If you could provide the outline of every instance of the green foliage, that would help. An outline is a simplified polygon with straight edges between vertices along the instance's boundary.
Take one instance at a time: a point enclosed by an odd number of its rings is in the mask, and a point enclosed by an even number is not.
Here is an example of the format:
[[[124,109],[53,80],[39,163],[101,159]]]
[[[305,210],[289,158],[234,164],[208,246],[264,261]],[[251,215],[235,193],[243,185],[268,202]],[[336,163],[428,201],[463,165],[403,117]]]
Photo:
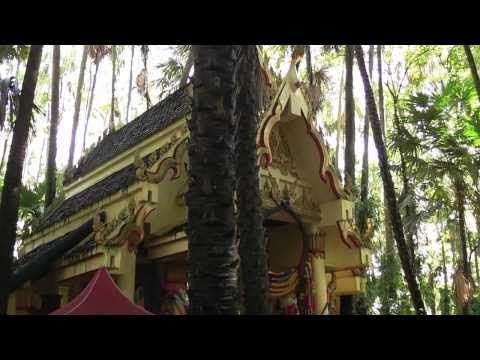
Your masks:
[[[21,59],[19,60],[25,61],[27,60],[29,51],[29,46],[25,45],[0,45],[0,63],[1,63],[6,60]]]
[[[170,56],[168,60],[157,65],[157,68],[162,75],[162,76],[153,82],[159,90],[159,96],[160,100],[177,88],[180,82],[188,56],[190,49],[190,45],[171,46],[172,56]]]
[[[480,291],[478,291],[474,294],[472,302],[472,314],[475,315],[480,315]]]

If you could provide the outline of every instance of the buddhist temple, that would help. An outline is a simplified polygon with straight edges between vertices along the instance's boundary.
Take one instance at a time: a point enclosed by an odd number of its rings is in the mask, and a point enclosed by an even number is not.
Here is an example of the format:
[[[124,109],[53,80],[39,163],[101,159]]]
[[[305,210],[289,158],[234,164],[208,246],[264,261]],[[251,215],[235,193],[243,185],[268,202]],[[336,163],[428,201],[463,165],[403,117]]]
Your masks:
[[[102,312],[120,314],[186,314],[188,309],[188,286],[186,262],[189,242],[186,235],[187,211],[184,198],[188,186],[187,123],[191,117],[192,85],[188,83],[118,130],[107,134],[88,150],[76,166],[64,175],[64,194],[56,200],[24,235],[12,278],[8,314],[97,314]],[[341,312],[340,297],[365,292],[364,275],[371,255],[355,231],[353,197],[349,189],[343,187],[336,169],[331,165],[324,138],[316,127],[306,86],[300,81],[297,68],[302,56],[293,56],[286,77],[275,80],[260,54],[259,58],[270,93],[259,121],[257,135],[257,149],[265,228],[267,234],[273,314],[337,314]],[[103,310],[106,301],[120,305],[112,311]]]

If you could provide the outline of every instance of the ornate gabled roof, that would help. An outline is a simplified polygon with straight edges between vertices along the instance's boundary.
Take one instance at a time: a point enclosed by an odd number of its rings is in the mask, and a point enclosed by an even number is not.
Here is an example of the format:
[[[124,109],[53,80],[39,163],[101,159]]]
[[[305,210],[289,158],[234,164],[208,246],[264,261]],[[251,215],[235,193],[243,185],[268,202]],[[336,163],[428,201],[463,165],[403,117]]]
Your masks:
[[[112,195],[121,190],[126,188],[134,183],[136,178],[135,173],[135,168],[132,164],[114,173],[90,187],[71,197],[65,200],[54,209],[46,215],[34,229],[34,233],[38,232],[49,227],[54,224],[68,218],[85,208],[107,197]]]
[[[191,111],[191,100],[188,95],[188,84],[187,84],[158,103],[132,121],[121,128],[105,136],[98,145],[85,155],[71,171],[68,178],[64,183],[66,185],[87,174],[115,157],[125,151],[133,147],[142,141],[164,129],[170,125],[176,120],[187,114]]]

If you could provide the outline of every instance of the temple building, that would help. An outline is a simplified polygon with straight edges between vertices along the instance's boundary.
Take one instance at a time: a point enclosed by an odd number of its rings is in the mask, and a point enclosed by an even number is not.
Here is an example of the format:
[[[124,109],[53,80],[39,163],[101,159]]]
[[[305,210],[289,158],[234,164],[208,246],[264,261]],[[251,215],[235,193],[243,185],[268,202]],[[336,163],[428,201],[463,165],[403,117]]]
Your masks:
[[[25,234],[14,268],[8,314],[36,314],[65,313],[77,303],[88,300],[88,308],[95,308],[95,301],[102,305],[105,291],[88,292],[85,288],[102,289],[99,279],[111,287],[111,296],[118,298],[115,285],[132,304],[154,314],[186,314],[188,307],[186,262],[188,247],[186,231],[187,213],[184,197],[188,186],[187,123],[191,117],[192,85],[187,85],[173,93],[131,122],[101,138],[65,176],[64,193]],[[258,56],[270,93],[258,124],[257,143],[260,182],[268,247],[273,314],[338,314],[340,310],[340,296],[364,293],[365,287],[364,275],[371,256],[355,231],[353,199],[350,191],[342,186],[337,172],[330,164],[324,139],[316,128],[308,94],[298,77],[298,64],[302,57],[294,54],[287,75],[277,82]],[[112,277],[113,285],[106,281]]]

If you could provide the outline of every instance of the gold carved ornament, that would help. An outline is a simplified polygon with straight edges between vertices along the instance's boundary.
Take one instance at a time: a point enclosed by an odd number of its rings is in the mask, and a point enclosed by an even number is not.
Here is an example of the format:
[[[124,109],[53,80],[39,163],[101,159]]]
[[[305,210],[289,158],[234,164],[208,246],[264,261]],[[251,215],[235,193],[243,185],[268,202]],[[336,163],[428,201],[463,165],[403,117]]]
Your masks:
[[[289,181],[282,179],[276,179],[268,170],[268,175],[262,175],[263,184],[261,188],[262,196],[267,199],[278,201],[283,200],[287,200],[296,208],[316,212],[320,212],[320,205],[314,196],[308,196],[312,189],[304,185],[299,184],[297,179],[294,181]]]
[[[159,154],[161,151],[156,151],[149,155],[146,160],[142,159],[138,153],[135,155],[134,165],[137,179],[157,184],[163,181],[169,173],[171,173],[170,180],[178,179],[181,174],[181,170],[183,159],[187,149],[186,144],[188,139],[184,138],[180,144],[175,149],[172,156],[162,158]],[[177,141],[179,137],[172,137],[171,141],[165,145],[163,153],[166,153],[165,149],[170,150]]]
[[[119,247],[128,242],[128,250],[133,252],[144,239],[144,227],[146,219],[155,209],[150,202],[144,201],[137,202],[132,198],[124,209],[114,218],[110,221],[102,222],[98,213],[94,216],[93,233],[94,239],[98,244],[108,246],[114,246]]]

